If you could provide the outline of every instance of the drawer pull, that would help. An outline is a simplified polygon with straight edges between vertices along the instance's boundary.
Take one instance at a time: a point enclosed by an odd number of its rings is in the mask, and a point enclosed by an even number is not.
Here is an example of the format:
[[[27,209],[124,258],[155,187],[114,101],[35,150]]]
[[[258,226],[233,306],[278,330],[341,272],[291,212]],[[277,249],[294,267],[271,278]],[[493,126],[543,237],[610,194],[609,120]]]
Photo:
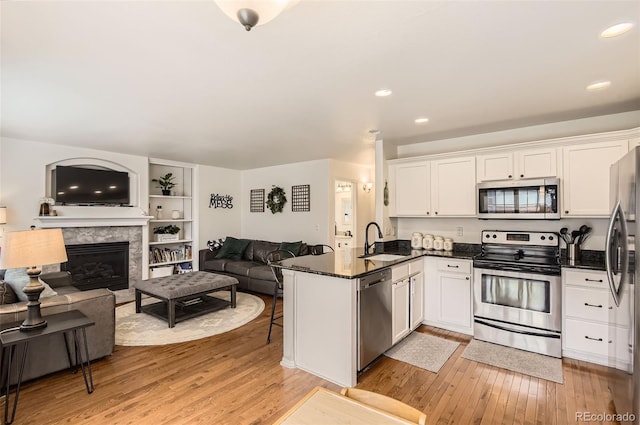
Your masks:
[[[459,265],[451,265],[447,264],[447,267],[452,268],[459,268]]]
[[[604,306],[602,305],[593,305],[585,302],[584,305],[590,307],[601,308]]]
[[[585,339],[601,342],[604,340],[601,338],[594,338],[587,336],[585,336]]]
[[[590,282],[604,283],[602,279],[593,279],[585,278],[585,281]]]

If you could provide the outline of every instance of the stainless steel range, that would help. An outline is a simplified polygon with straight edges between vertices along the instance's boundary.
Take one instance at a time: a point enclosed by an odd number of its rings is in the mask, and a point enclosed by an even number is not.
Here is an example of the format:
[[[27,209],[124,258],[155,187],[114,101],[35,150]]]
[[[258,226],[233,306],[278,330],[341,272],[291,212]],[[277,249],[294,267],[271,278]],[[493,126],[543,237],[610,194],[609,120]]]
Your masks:
[[[559,239],[557,232],[536,232],[482,231],[482,251],[474,259],[474,337],[477,339],[561,358],[561,278]]]

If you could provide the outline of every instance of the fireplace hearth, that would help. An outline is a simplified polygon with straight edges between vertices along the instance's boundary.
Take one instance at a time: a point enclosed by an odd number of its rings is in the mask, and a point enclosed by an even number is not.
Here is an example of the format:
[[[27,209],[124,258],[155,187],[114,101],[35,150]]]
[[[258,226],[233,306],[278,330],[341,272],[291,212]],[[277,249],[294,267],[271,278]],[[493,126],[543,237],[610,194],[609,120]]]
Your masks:
[[[73,285],[82,290],[87,290],[99,288],[107,288],[114,291],[128,288],[129,284],[129,241],[115,242],[71,245],[66,246],[68,262],[61,264],[61,269],[71,272]]]

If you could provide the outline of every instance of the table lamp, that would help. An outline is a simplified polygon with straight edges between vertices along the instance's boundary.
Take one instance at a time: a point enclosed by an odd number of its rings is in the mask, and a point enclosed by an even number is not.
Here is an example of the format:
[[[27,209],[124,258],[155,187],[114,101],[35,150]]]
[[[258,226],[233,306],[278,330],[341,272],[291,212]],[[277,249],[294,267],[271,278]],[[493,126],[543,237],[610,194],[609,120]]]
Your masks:
[[[10,232],[6,234],[5,246],[0,261],[3,269],[29,267],[27,271],[30,281],[23,289],[28,299],[27,308],[27,317],[20,327],[20,331],[29,331],[43,328],[47,326],[47,322],[41,317],[39,297],[44,288],[38,279],[42,269],[38,266],[66,262],[67,258],[64,241],[61,229],[36,229],[32,225],[31,230]]]

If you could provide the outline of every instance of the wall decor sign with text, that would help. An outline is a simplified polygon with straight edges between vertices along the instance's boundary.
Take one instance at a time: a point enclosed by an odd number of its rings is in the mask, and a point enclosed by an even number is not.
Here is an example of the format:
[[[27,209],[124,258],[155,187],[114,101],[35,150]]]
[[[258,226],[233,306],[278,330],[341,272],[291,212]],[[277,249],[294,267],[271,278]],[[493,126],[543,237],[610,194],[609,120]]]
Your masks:
[[[209,208],[222,208],[229,209],[233,208],[232,199],[234,198],[230,195],[224,195],[216,194],[212,193],[210,197]]]
[[[265,189],[252,189],[250,192],[250,212],[265,212]]]
[[[306,212],[310,211],[310,185],[300,185],[292,186],[292,212]]]

